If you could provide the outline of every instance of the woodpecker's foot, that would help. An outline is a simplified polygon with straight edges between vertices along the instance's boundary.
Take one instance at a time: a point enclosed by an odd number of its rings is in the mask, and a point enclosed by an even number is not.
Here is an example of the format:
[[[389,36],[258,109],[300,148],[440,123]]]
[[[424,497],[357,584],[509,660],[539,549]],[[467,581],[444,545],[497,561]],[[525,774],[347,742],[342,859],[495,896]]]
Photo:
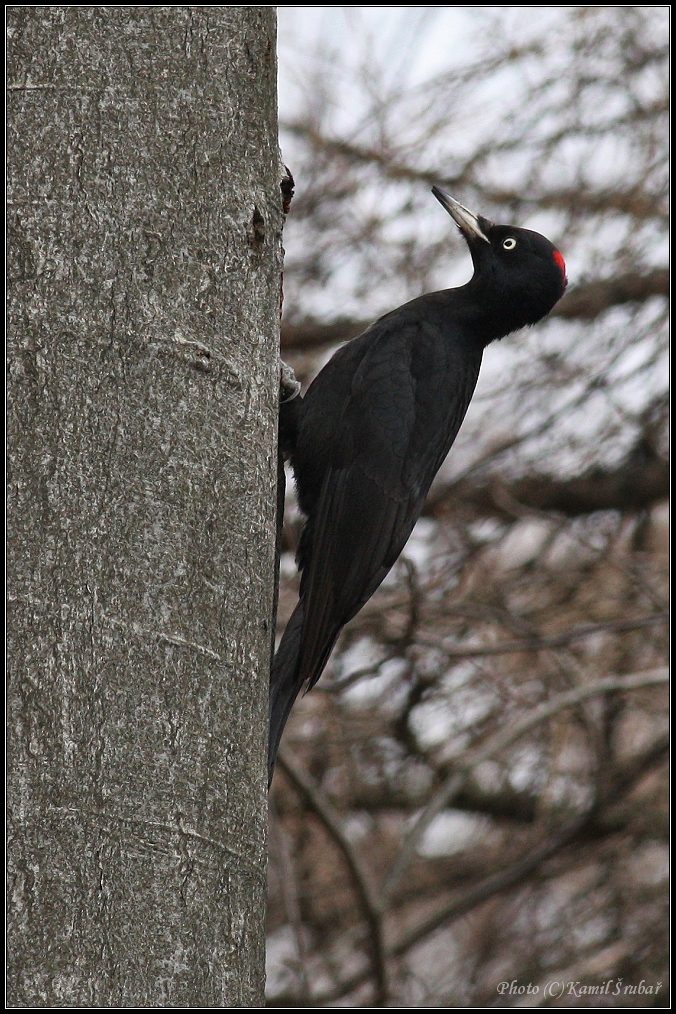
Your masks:
[[[294,193],[295,182],[292,174],[288,166],[283,165],[284,173],[280,183],[280,187],[282,196],[282,208],[285,215],[289,212]]]
[[[301,388],[301,384],[297,381],[293,369],[280,358],[280,403],[288,402],[299,396]]]
[[[301,385],[296,379],[293,369],[280,359],[279,444],[281,453],[284,460],[290,460],[295,450],[299,426],[304,406],[303,399],[300,393]]]

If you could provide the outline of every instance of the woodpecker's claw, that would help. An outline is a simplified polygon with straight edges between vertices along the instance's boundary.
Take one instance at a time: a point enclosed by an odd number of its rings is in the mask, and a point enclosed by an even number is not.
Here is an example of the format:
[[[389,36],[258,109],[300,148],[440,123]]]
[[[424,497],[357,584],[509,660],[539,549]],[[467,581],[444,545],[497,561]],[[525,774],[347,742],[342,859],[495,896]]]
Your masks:
[[[291,366],[290,366],[280,359],[279,361],[280,367],[280,402],[285,403],[290,401],[299,396],[301,389],[301,385],[296,379],[295,374]]]

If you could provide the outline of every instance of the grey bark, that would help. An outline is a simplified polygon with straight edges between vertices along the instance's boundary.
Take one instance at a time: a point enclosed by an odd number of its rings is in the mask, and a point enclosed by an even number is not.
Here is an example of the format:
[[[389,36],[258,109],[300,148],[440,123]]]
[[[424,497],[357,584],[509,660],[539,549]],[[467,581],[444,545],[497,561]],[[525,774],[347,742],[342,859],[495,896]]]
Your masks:
[[[281,215],[276,117],[275,13],[267,7],[69,7],[13,7],[9,13],[10,212],[9,487],[9,660],[10,1006],[261,1006],[263,985],[266,829],[265,749],[275,531],[277,368]]]

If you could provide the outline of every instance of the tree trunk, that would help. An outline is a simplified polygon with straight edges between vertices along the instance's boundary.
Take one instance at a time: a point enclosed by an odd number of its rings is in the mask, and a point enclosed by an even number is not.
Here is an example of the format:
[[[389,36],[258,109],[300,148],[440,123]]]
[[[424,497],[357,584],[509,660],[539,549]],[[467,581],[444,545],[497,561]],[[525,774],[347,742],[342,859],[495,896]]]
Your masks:
[[[266,794],[265,749],[275,530],[277,367],[281,215],[276,120],[275,13],[269,7],[54,7],[12,7],[9,14],[10,204],[10,629],[10,1006],[258,1007],[263,1001]]]

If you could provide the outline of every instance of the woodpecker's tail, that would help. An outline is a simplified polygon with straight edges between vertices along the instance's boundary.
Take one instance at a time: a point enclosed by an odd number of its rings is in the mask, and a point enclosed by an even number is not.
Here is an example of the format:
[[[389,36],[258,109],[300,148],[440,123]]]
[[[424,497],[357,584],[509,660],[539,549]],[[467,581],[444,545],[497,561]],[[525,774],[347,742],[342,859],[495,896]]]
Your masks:
[[[269,709],[268,774],[268,787],[272,780],[277,753],[284,728],[296,698],[301,690],[301,684],[298,679],[302,630],[304,615],[302,599],[297,605],[286,627],[272,665],[270,686]]]

